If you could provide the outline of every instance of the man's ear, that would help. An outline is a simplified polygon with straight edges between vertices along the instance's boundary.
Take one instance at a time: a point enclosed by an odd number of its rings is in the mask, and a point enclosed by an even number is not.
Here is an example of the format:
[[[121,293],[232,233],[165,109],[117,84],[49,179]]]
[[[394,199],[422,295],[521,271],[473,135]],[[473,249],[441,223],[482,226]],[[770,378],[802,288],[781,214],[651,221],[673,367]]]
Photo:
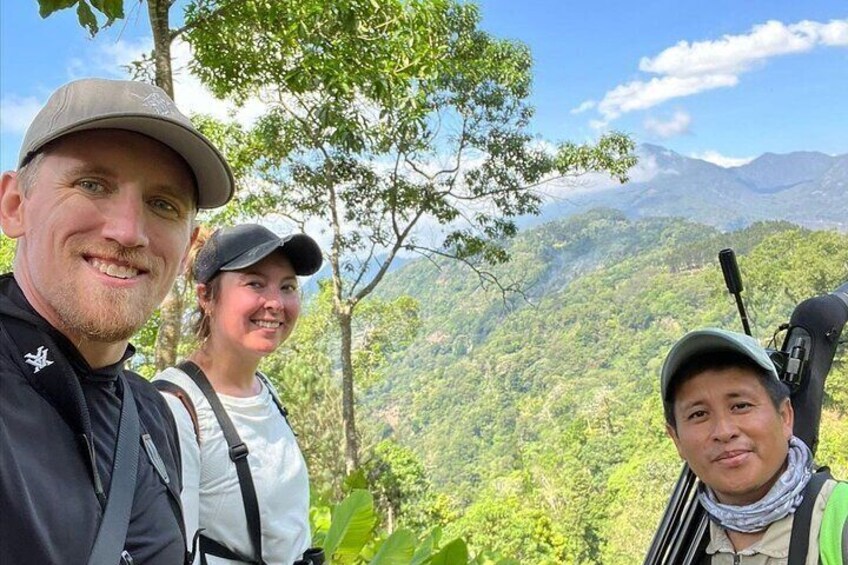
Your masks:
[[[671,424],[666,423],[666,434],[671,438],[674,443],[680,457],[685,459],[682,454],[680,448],[679,438],[675,429]]]
[[[793,434],[794,420],[794,410],[789,398],[785,398],[782,402],[778,411],[781,418],[783,432],[786,439],[789,440]]]
[[[4,235],[14,239],[21,237],[25,232],[24,218],[25,198],[21,192],[16,172],[10,171],[6,171],[0,178],[0,226]]]

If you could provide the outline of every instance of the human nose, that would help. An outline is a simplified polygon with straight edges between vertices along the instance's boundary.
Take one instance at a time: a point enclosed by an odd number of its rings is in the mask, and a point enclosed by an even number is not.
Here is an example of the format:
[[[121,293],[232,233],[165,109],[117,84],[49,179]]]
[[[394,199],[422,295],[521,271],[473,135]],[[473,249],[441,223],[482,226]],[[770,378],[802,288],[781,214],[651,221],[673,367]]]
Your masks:
[[[146,230],[144,211],[144,203],[141,197],[131,191],[120,191],[110,199],[109,205],[104,208],[104,223],[103,234],[105,238],[110,239],[127,248],[143,247],[148,245],[148,236]]]
[[[725,443],[737,437],[740,432],[732,415],[720,413],[714,416],[713,422],[712,437],[717,441]]]
[[[299,305],[299,295],[296,291],[292,291],[284,288],[284,289],[271,290],[266,296],[265,303],[266,308],[278,311],[284,311],[291,315],[293,309]]]
[[[285,299],[282,289],[275,289],[271,288],[265,297],[265,308],[276,311],[281,311],[284,309]]]

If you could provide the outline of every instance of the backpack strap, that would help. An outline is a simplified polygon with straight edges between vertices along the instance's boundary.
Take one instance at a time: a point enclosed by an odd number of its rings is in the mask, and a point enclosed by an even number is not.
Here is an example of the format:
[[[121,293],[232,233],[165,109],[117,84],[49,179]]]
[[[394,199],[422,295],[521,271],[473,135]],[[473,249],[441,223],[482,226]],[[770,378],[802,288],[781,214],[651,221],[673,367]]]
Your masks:
[[[822,467],[814,473],[803,491],[803,500],[794,513],[792,528],[789,547],[788,565],[803,565],[806,560],[809,547],[809,535],[813,509],[818,495],[826,481],[832,478],[828,468]]]
[[[151,382],[161,392],[169,393],[179,399],[188,413],[190,417],[195,434],[196,443],[200,444],[200,431],[198,417],[194,404],[186,391],[181,387],[175,383],[164,379],[158,379]]]
[[[265,374],[257,370],[256,376],[264,385],[269,391],[274,402],[280,413],[295,436],[297,435],[288,419],[288,412],[282,403],[275,388]]]
[[[127,381],[121,373],[119,377],[122,387],[122,405],[120,414],[119,427],[108,499],[93,548],[88,561],[88,565],[113,565],[116,561],[116,557],[120,557],[121,563],[132,563],[132,559],[128,552],[124,550],[136,486],[140,431],[139,418],[133,394]]]
[[[253,548],[254,558],[248,558],[237,554],[216,541],[201,534],[200,540],[201,564],[205,564],[205,553],[250,563],[263,564],[262,555],[260,514],[254,485],[247,458],[249,450],[240,437],[217,394],[200,367],[190,361],[184,361],[177,366],[190,377],[202,392],[209,403],[221,428],[229,449],[229,455],[236,467],[249,535]]]

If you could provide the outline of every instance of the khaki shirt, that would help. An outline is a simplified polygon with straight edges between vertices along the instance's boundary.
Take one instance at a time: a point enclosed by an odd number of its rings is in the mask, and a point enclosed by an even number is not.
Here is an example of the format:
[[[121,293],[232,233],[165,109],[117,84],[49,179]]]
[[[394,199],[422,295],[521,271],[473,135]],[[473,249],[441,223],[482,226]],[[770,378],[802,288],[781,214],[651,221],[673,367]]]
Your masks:
[[[710,521],[710,541],[705,552],[712,556],[711,565],[788,565],[789,545],[794,515],[791,514],[771,524],[766,530],[762,538],[750,546],[736,553],[732,544],[724,529]],[[817,565],[819,560],[819,547],[818,538],[824,511],[828,498],[837,484],[836,480],[828,480],[823,486],[817,497],[811,516],[809,547],[805,565]]]

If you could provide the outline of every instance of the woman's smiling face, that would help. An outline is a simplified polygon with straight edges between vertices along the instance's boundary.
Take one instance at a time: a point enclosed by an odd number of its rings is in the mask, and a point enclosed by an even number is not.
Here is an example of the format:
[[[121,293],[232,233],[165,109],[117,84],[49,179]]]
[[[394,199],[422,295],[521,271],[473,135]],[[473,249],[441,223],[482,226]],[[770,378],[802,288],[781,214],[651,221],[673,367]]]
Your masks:
[[[205,285],[199,285],[198,290],[202,307],[211,317],[209,343],[213,351],[218,347],[227,347],[241,350],[245,353],[262,357],[271,353],[291,334],[300,312],[300,291],[295,272],[288,259],[279,250],[252,266],[240,271],[221,272],[217,296],[210,302],[204,298]]]

